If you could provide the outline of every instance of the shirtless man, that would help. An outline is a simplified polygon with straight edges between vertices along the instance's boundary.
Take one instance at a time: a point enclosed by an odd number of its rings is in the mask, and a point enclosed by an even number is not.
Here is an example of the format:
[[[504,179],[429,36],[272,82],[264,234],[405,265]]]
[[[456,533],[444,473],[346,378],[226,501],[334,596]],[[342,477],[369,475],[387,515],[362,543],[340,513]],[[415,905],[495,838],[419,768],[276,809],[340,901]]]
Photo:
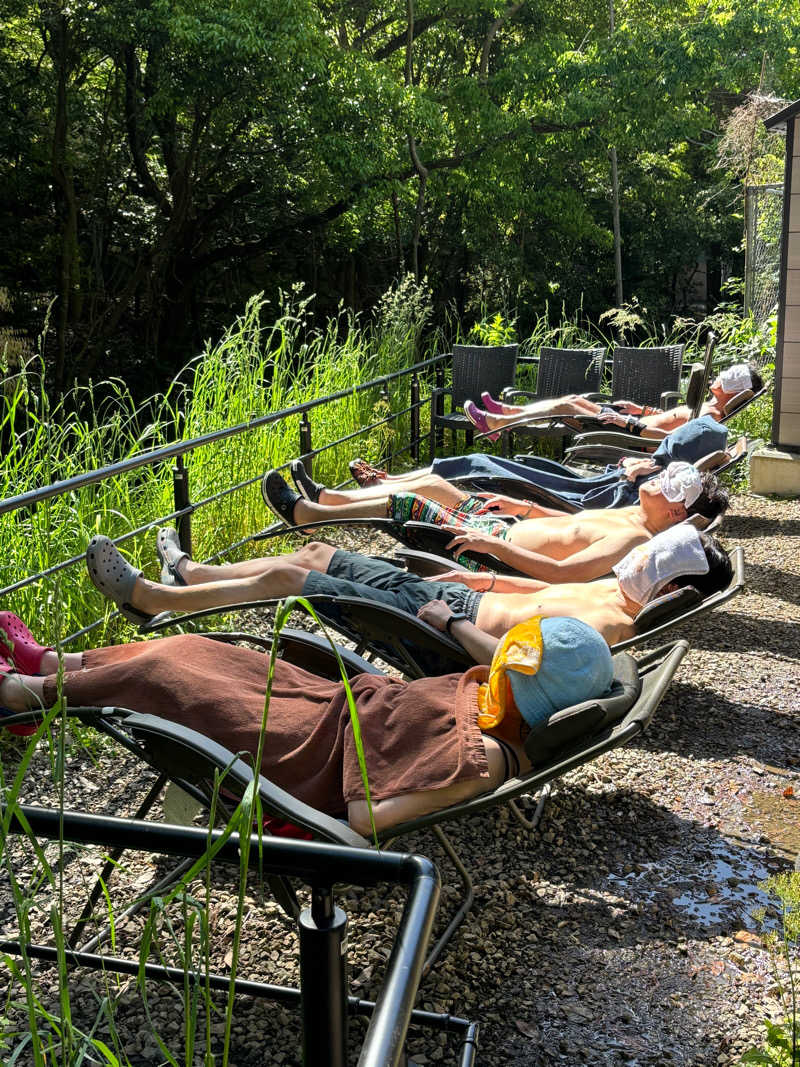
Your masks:
[[[595,416],[604,424],[625,428],[642,437],[660,439],[691,418],[691,409],[683,405],[664,411],[626,401],[619,401],[610,406],[599,404],[579,395],[543,400],[524,406],[505,405],[492,400],[488,394],[483,394],[484,403],[492,405],[491,410],[483,410],[469,400],[464,406],[465,414],[483,434],[523,424],[528,421],[552,417]],[[709,387],[710,397],[701,408],[700,415],[709,415],[717,421],[723,417],[725,405],[738,394],[748,389],[757,392],[763,387],[763,379],[753,364],[738,364],[722,371]]]
[[[728,586],[732,573],[730,560],[717,541],[687,525],[667,531],[618,563],[620,576],[587,583],[552,585],[531,579],[459,572],[425,580],[387,562],[336,549],[324,543],[311,543],[294,553],[218,566],[196,563],[181,549],[174,530],[159,530],[159,554],[164,564],[162,576],[178,584],[168,585],[145,580],[118,551],[108,537],[96,536],[87,547],[87,566],[94,585],[117,603],[124,615],[139,624],[164,611],[192,612],[287,596],[359,597],[378,601],[409,612],[455,637],[477,662],[484,662],[489,648],[513,626],[534,616],[577,618],[596,628],[610,645],[633,635],[633,621],[644,603],[670,582],[676,586],[692,584],[705,596]],[[649,553],[658,557],[664,581],[657,578],[645,593],[624,583],[632,561],[636,570]],[[674,559],[674,546],[693,545],[707,572],[685,574],[663,569],[663,559]],[[324,605],[324,616],[338,622],[335,598]]]
[[[277,516],[293,526],[333,519],[390,517],[400,522],[421,521],[452,528],[454,535],[446,548],[492,554],[521,573],[549,583],[584,582],[607,574],[630,549],[696,513],[711,520],[727,508],[728,495],[712,474],[701,474],[688,463],[671,463],[659,477],[640,485],[638,505],[614,509],[589,509],[566,515],[530,502],[495,496],[489,500],[461,493],[461,502],[451,508],[413,494],[384,494],[372,499],[353,493],[354,500],[331,507],[302,499],[274,470],[266,473],[262,486],[266,502]],[[490,514],[495,511],[520,518],[512,524]],[[459,562],[475,566],[468,558]]]

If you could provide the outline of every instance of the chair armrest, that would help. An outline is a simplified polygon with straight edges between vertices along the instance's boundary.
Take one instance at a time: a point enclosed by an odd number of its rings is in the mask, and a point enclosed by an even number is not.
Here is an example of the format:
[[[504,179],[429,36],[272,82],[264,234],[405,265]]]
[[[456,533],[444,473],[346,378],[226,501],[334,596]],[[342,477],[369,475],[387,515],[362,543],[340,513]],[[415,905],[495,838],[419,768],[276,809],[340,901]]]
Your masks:
[[[648,454],[658,446],[660,440],[649,438],[643,438],[633,434],[610,430],[598,430],[577,435],[573,441],[573,447],[588,445],[613,446],[626,449],[626,455]]]
[[[666,391],[661,393],[660,398],[660,405],[662,410],[666,410],[677,405],[681,398],[681,393],[677,391]]]
[[[506,387],[502,392],[501,397],[502,401],[512,403],[518,399],[522,398],[531,399],[535,399],[539,398],[538,393],[534,391],[524,390],[520,390],[510,387]]]

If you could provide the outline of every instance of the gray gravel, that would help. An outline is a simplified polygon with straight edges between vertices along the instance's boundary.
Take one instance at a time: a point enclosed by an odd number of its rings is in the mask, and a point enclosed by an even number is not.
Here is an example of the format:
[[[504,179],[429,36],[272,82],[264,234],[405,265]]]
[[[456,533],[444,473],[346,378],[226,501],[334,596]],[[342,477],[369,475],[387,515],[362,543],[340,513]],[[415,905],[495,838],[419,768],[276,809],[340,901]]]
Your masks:
[[[753,933],[752,910],[764,901],[756,885],[768,873],[789,865],[800,850],[800,766],[798,678],[800,639],[800,502],[738,496],[722,531],[727,545],[745,545],[748,590],[728,606],[680,632],[692,646],[645,740],[576,771],[559,783],[536,833],[525,831],[506,808],[453,825],[451,836],[476,877],[476,907],[449,952],[421,989],[419,1005],[477,1019],[481,1024],[479,1063],[494,1065],[583,1064],[734,1064],[745,1049],[763,1038],[763,1018],[777,1011],[769,960]],[[339,901],[349,914],[352,992],[375,998],[403,900],[400,892],[342,890]],[[67,806],[123,813],[148,784],[139,767],[95,744],[90,756],[77,750],[70,757]],[[232,1063],[238,1066],[300,1063],[295,1013],[273,1005],[242,1000],[236,1009]],[[296,981],[296,939],[290,924],[254,887],[248,901],[242,974],[277,982]],[[117,1031],[132,1064],[164,1063],[134,983],[110,984]],[[183,1064],[183,1009],[175,990],[153,984],[148,989],[150,1013],[166,1044]],[[220,869],[213,880],[212,935],[215,966],[224,970],[235,905],[235,887]],[[98,850],[71,851],[64,873],[67,910],[75,913],[81,888],[99,861]],[[73,1015],[90,1027],[104,989],[98,977],[78,971],[71,980]],[[136,856],[114,880],[116,906],[144,888],[161,863]],[[413,1032],[407,1046],[415,1064],[454,1062],[454,1050],[445,1038]],[[452,874],[430,835],[420,835],[402,844],[439,861],[445,882],[439,917],[446,916],[457,899]],[[50,804],[54,797],[48,756],[39,750],[28,776],[25,800]],[[134,957],[141,920],[121,923],[119,949]],[[31,916],[34,933],[48,938],[48,902],[44,893]],[[13,929],[13,913],[3,875],[0,911],[4,931]],[[53,974],[40,970],[44,1002],[58,1010]],[[7,774],[22,748],[7,741],[1,751]],[[13,846],[18,870],[31,870],[31,856]],[[212,1020],[213,1053],[220,1052],[221,1019]],[[351,1028],[355,1062],[362,1023]]]

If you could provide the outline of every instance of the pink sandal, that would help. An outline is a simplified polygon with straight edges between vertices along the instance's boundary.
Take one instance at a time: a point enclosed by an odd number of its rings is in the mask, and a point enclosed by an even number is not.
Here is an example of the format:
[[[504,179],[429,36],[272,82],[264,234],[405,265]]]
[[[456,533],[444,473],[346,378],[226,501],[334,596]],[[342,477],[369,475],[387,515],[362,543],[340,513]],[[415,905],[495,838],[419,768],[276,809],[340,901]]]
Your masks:
[[[0,643],[2,643],[2,634],[5,634],[8,651],[6,654],[13,664],[14,669],[25,675],[35,675],[39,673],[43,654],[47,651],[53,651],[52,646],[41,646],[34,638],[31,632],[22,620],[16,615],[8,611],[1,611],[0,616]]]
[[[489,392],[481,392],[481,400],[483,404],[484,410],[491,414],[500,415],[504,414],[504,405],[493,398]]]
[[[465,414],[472,424],[485,436],[491,441],[497,440],[500,435],[499,431],[492,431],[488,425],[486,418],[486,412],[482,411],[473,401],[469,400],[464,403],[463,408]]]

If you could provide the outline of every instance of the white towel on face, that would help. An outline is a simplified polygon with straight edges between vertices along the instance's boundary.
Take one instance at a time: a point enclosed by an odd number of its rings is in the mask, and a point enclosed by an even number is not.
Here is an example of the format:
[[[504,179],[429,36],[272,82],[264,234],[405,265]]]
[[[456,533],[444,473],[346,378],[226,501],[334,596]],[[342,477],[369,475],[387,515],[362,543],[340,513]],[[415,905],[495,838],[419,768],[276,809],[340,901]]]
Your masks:
[[[657,535],[647,543],[635,547],[612,569],[624,594],[636,603],[646,605],[661,588],[679,576],[708,573],[709,566],[699,533],[694,527],[688,524],[679,524]]]
[[[752,388],[752,380],[749,368],[747,364],[738,364],[721,371],[719,377],[722,388],[726,393],[737,394]]]
[[[692,465],[682,461],[673,461],[661,473],[659,477],[660,488],[665,498],[671,502],[682,502],[687,509],[698,499],[702,492],[703,484],[702,474]]]

